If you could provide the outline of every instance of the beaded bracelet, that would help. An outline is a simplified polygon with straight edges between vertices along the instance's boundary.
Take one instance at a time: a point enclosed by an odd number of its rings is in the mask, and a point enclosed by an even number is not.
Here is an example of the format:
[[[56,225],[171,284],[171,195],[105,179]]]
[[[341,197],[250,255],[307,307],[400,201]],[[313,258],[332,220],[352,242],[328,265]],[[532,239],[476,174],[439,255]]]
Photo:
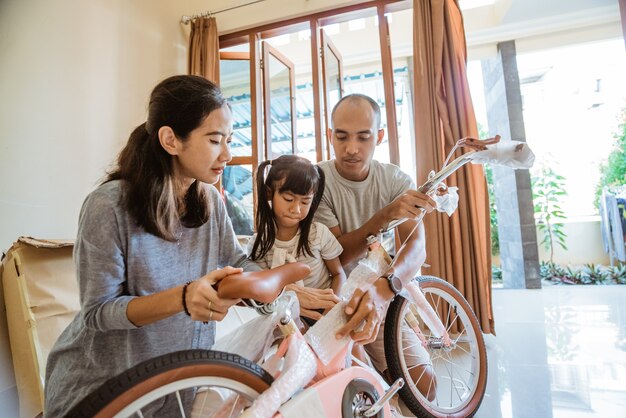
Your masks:
[[[188,285],[192,283],[192,281],[189,281],[185,283],[182,290],[182,304],[184,311],[185,312],[187,316],[191,316],[189,311],[187,307],[186,300],[186,293]]]

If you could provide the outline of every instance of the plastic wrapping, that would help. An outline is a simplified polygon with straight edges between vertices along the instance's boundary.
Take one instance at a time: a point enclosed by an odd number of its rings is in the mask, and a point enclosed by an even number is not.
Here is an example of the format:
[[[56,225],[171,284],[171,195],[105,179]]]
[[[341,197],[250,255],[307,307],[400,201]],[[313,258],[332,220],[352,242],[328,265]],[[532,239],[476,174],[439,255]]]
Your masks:
[[[357,266],[351,273],[347,281],[342,287],[340,296],[343,301],[337,304],[312,327],[308,331],[304,337],[324,365],[328,365],[345,346],[350,343],[351,339],[348,333],[340,339],[335,338],[336,331],[348,322],[348,318],[345,312],[345,305],[354,292],[357,287],[362,288],[377,279],[386,269],[388,265],[385,260],[383,251],[369,251],[367,258],[361,260]]]
[[[417,282],[413,281],[405,285],[405,289],[402,294],[416,306],[420,317],[426,324],[431,331],[433,333],[438,337],[442,338],[445,346],[451,346],[451,341],[448,333],[432,307],[426,299]],[[423,335],[417,328],[415,332],[423,343],[425,342]]]
[[[444,193],[442,194],[435,193],[432,197],[437,205],[436,207],[437,211],[441,212],[445,212],[448,216],[452,215],[458,206],[459,197],[458,194],[458,187],[447,187]]]
[[[264,354],[275,341],[282,336],[278,328],[278,324],[281,319],[288,311],[293,319],[299,322],[299,306],[297,297],[293,291],[283,292],[283,294],[276,302],[275,312],[267,315],[262,315],[250,321],[235,329],[218,340],[211,349],[233,353],[255,362],[261,362]]]
[[[268,362],[273,365],[280,363],[274,358],[279,358],[283,359],[283,366],[279,376],[275,380],[272,385],[255,400],[251,407],[246,410],[241,416],[243,418],[271,418],[284,402],[288,400],[314,377],[317,369],[317,363],[314,354],[303,339],[297,333],[284,341],[289,345],[286,348],[284,343],[275,355]]]
[[[504,141],[488,146],[486,150],[465,154],[471,159],[472,163],[479,164],[489,163],[508,167],[516,169],[525,169],[529,168],[533,165],[535,157],[528,144],[524,142],[511,140],[512,141]]]

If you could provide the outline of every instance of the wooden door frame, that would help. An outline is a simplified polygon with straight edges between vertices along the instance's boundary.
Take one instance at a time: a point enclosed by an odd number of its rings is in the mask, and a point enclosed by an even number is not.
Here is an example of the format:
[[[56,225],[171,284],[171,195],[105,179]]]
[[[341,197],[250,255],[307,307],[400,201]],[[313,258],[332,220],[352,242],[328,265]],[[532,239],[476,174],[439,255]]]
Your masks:
[[[331,145],[327,133],[331,125],[331,114],[332,110],[329,105],[329,88],[327,84],[326,63],[326,56],[325,52],[327,46],[335,58],[337,58],[339,75],[339,100],[343,97],[344,88],[343,87],[343,63],[341,54],[334,44],[331,40],[328,34],[324,32],[323,28],[320,28],[321,47],[320,51],[322,66],[323,96],[323,100],[324,116],[326,131],[324,134],[326,149],[326,159],[330,160],[330,151]]]
[[[289,93],[291,128],[291,153],[294,154],[297,149],[296,144],[296,133],[295,80],[295,67],[294,63],[267,42],[262,42],[262,49],[263,59],[261,67],[263,75],[264,101],[263,100],[264,118],[265,146],[265,157],[268,159],[273,158],[271,134],[271,105],[270,96],[271,92],[270,88],[269,61],[270,54],[288,68],[289,74]]]
[[[326,133],[322,132],[321,119],[322,112],[323,88],[321,77],[321,64],[319,30],[321,26],[344,21],[346,16],[340,16],[349,14],[350,19],[361,17],[371,16],[369,9],[375,8],[379,23],[379,35],[384,88],[385,92],[386,111],[390,161],[395,164],[399,164],[399,150],[397,132],[397,120],[393,87],[393,65],[391,59],[391,47],[388,36],[389,31],[386,19],[380,17],[387,13],[412,8],[412,2],[408,0],[372,0],[359,4],[340,7],[333,9],[301,16],[220,35],[219,40],[220,48],[226,48],[242,44],[249,43],[252,58],[254,50],[258,52],[260,40],[301,30],[309,29],[311,34],[311,49],[314,108],[316,112],[315,123],[316,145],[316,160],[321,161],[328,152],[324,138]],[[258,111],[261,107],[261,80],[255,83],[254,78],[260,67],[260,57],[251,61],[251,85],[254,85],[257,94],[251,94],[256,98],[251,105]],[[263,136],[259,126],[262,116],[253,112],[251,123],[253,127],[253,137],[257,134],[257,139]],[[260,150],[255,161],[258,165],[258,156],[263,154]],[[252,71],[252,65],[256,65],[255,71]]]

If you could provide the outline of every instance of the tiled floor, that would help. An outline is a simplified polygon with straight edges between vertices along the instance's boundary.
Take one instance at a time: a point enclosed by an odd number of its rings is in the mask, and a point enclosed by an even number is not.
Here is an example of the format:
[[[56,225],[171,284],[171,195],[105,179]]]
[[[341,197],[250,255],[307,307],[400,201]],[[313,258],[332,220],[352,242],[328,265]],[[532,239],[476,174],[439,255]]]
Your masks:
[[[487,336],[489,374],[485,399],[476,416],[482,418],[626,418],[626,286],[608,286],[546,286],[540,290],[518,290],[494,289],[493,298],[497,336]]]

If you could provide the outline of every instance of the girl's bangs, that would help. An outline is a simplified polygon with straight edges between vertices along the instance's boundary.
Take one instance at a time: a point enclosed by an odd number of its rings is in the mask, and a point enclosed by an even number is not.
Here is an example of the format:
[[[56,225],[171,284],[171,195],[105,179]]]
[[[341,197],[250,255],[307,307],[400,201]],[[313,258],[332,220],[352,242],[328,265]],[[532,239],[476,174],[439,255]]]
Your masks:
[[[279,193],[288,192],[299,195],[306,195],[315,193],[319,184],[319,180],[318,175],[314,167],[308,168],[308,167],[304,170],[297,169],[295,170],[286,170],[285,174],[286,174],[279,188]]]

